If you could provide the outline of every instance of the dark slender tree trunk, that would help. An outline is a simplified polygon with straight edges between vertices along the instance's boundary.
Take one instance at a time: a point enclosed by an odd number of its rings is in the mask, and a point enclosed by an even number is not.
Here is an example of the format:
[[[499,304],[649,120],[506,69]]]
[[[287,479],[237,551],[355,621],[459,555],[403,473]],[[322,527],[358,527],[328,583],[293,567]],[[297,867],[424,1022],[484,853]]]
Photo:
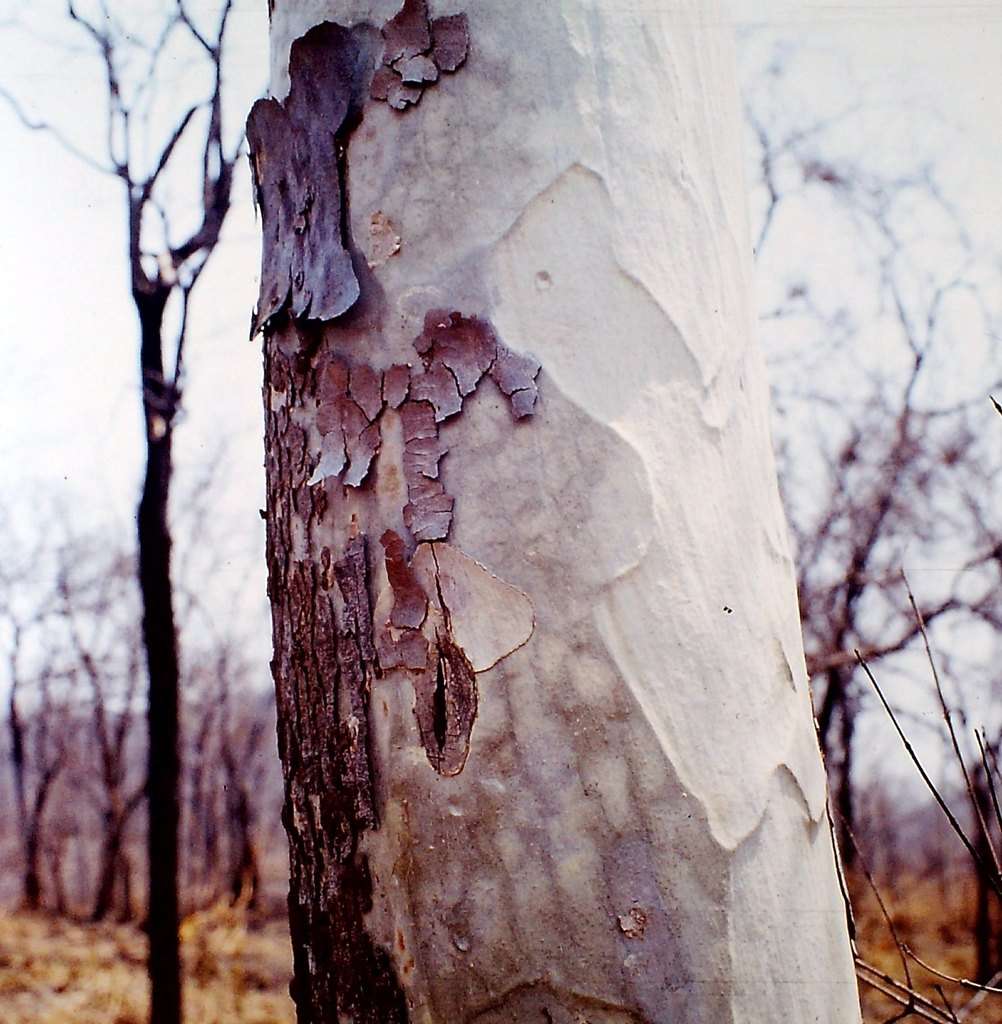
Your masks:
[[[102,844],[97,891],[90,917],[93,922],[103,921],[110,913],[113,905],[117,871],[119,867],[121,845],[124,822],[121,817],[110,815],[106,819]]]
[[[161,335],[164,309],[171,289],[160,285],[147,292],[134,292],[141,327],[141,366],[147,449],[146,473],[138,513],[139,581],[143,604],[143,638],[147,654],[149,681],[148,722],[149,733],[147,794],[148,800],[149,902],[148,922],[151,995],[151,1024],[180,1024],[182,1013],[179,938],[178,872],[179,784],[179,668],[171,580],[171,538],[167,519],[172,466],[172,423],[175,401],[173,390],[165,383]]]
[[[30,911],[35,911],[39,909],[41,904],[41,889],[39,860],[40,854],[40,830],[37,822],[32,822],[28,829],[25,840],[25,868],[23,885],[24,893],[24,908]]]
[[[853,784],[854,731],[856,715],[855,700],[845,687],[840,707],[840,741],[841,753],[840,766],[835,797],[840,823],[840,850],[845,868],[849,869],[854,866],[857,851],[851,835],[855,830],[855,806]]]
[[[996,948],[997,940],[992,913],[995,897],[985,871],[975,869],[976,887],[976,900],[974,930],[977,963],[976,970],[976,980],[983,983],[990,983],[997,969]],[[972,778],[975,801],[985,822],[990,823],[993,819],[993,810],[987,782],[982,771],[978,770]],[[975,846],[985,865],[990,865],[994,862],[990,839],[979,829],[975,829]]]

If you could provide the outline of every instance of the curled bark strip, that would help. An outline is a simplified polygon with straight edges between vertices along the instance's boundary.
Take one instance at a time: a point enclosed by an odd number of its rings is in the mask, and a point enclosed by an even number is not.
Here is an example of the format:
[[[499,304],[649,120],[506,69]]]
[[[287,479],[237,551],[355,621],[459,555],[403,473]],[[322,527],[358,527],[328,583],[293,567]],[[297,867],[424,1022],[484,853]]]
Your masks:
[[[366,53],[358,33],[332,23],[322,23],[292,44],[289,68],[291,91],[284,103],[270,98],[257,101],[252,108],[246,125],[258,207],[261,211],[263,240],[260,291],[251,331],[252,336],[287,310],[295,318],[334,320],[351,308],[359,297],[359,285],[344,238],[344,175],[339,161],[360,107],[359,85],[367,78]]]
[[[427,612],[428,602],[424,591],[415,577],[410,567],[404,542],[396,532],[388,529],[381,538],[381,543],[385,550],[385,561],[388,577],[394,596],[394,602],[389,624],[399,629],[419,629],[423,623]]]

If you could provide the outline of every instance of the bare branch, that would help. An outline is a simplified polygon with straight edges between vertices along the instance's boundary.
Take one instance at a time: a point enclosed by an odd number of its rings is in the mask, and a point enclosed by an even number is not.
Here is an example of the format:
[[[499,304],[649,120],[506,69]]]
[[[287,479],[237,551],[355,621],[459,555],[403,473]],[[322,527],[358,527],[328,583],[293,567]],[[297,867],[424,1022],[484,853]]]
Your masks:
[[[900,725],[898,719],[883,693],[864,658],[857,651],[857,658],[879,698],[909,756],[936,802],[946,817],[951,827],[961,840],[976,865],[999,897],[1002,898],[1002,882],[992,870],[992,865],[985,864],[982,858],[968,837],[960,823],[932,780]]]
[[[1000,807],[999,798],[995,779],[998,769],[994,773],[989,762],[987,741],[983,731],[974,730],[982,765],[989,790],[995,815],[996,824],[1002,832],[1002,807]]]
[[[880,993],[890,1000],[907,1009],[909,1014],[936,1024],[953,1024],[952,1020],[932,1002],[884,972],[857,956],[855,960],[857,978]]]
[[[904,949],[908,957],[929,973],[941,979],[957,985],[977,991],[982,991],[994,994],[1002,995],[1002,988],[994,987],[962,978],[949,975],[935,968],[919,957],[906,945]]]
[[[2,87],[0,87],[0,99],[4,100],[10,108],[23,127],[33,132],[39,132],[49,135],[66,151],[93,169],[107,175],[118,175],[118,169],[108,164],[104,164],[79,147],[48,122],[32,119],[18,102],[15,97]]]
[[[935,659],[932,652],[927,630],[906,576],[902,573],[910,604],[923,640],[926,656],[931,669],[938,698],[954,753],[961,769],[968,795],[974,810],[979,827],[991,854],[996,878],[1002,877],[1002,867],[989,830],[981,809],[980,803],[976,796],[965,758],[961,750],[958,737],[953,724],[951,710],[946,700]]]
[[[177,0],[177,16],[181,23],[183,23],[192,36],[213,60],[217,59],[217,48],[202,34],[189,16],[182,0]],[[226,8],[228,12],[231,0],[227,0]]]
[[[156,166],[146,179],[142,187],[140,202],[144,202],[148,200],[158,179],[167,166],[176,147],[194,116],[203,105],[199,103],[191,107],[184,115],[175,128],[163,149]]]
[[[879,909],[897,950],[908,987],[914,988],[906,952],[907,948],[901,940],[894,922],[864,856],[854,833],[848,823],[841,819],[844,830],[857,854],[858,861],[867,882],[878,904]]]

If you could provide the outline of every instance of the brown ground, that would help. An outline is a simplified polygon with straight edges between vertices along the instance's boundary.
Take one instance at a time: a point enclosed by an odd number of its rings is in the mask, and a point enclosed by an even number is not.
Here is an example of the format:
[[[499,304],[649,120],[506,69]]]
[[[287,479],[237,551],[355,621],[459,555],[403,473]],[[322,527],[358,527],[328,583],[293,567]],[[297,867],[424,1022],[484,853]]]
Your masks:
[[[960,978],[973,978],[976,968],[976,956],[972,933],[974,886],[969,869],[953,873],[953,877],[911,877],[894,885],[881,885],[881,892],[902,942],[938,971]],[[861,878],[853,887],[859,949],[864,959],[899,979],[905,978],[901,959],[876,900]],[[1002,1024],[1002,995],[988,995],[975,1006],[968,1005],[978,992],[944,982],[910,960],[909,965],[914,987],[942,1008],[944,1001],[934,986],[941,985],[944,994],[963,1024]],[[861,992],[865,1024],[880,1024],[894,1016],[894,1005],[864,985]]]
[[[0,1020],[5,1024],[146,1024],[147,989],[144,968],[144,938],[134,926],[77,924],[40,915],[19,914],[0,916]],[[287,930],[282,922],[251,924],[243,910],[220,906],[188,918],[183,926],[187,1019],[194,1024],[293,1024],[294,1012],[287,991],[291,961]],[[971,977],[975,964],[970,925],[973,890],[968,877],[963,876],[954,883],[914,878],[883,891],[903,938],[924,959],[951,975]],[[858,887],[856,917],[860,948],[865,960],[901,978],[901,963],[873,897]],[[965,1024],[1002,1024],[1002,996],[990,996],[966,1016],[960,1011],[974,993],[944,984],[945,993]],[[865,1024],[882,1024],[894,1015],[893,1006],[864,986],[862,990]],[[912,977],[921,992],[938,1001],[934,977],[912,964]]]
[[[0,1020],[5,1024],[147,1024],[147,990],[144,962],[145,939],[134,926],[76,924],[40,915],[19,914],[0,917]],[[288,994],[291,960],[287,928],[280,922],[249,928],[245,913],[222,905],[186,919],[182,930],[186,975],[186,1017],[194,1024],[293,1024],[294,1012]]]

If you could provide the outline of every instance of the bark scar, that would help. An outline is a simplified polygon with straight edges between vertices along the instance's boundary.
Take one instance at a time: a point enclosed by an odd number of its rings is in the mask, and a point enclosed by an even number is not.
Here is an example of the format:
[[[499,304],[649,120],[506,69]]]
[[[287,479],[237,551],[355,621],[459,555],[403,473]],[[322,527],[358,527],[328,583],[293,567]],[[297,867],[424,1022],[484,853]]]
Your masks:
[[[410,673],[415,695],[414,711],[422,744],[432,768],[444,776],[458,775],[466,765],[479,701],[477,677],[527,643],[535,628],[533,605],[523,592],[499,579],[456,547],[442,543],[421,543],[409,563],[405,563],[404,542],[390,530],[383,536],[389,585],[378,598],[374,612],[379,658],[384,669],[401,668]],[[403,624],[417,619],[416,587],[424,601],[424,616],[419,628]],[[397,614],[403,600],[407,614]]]

